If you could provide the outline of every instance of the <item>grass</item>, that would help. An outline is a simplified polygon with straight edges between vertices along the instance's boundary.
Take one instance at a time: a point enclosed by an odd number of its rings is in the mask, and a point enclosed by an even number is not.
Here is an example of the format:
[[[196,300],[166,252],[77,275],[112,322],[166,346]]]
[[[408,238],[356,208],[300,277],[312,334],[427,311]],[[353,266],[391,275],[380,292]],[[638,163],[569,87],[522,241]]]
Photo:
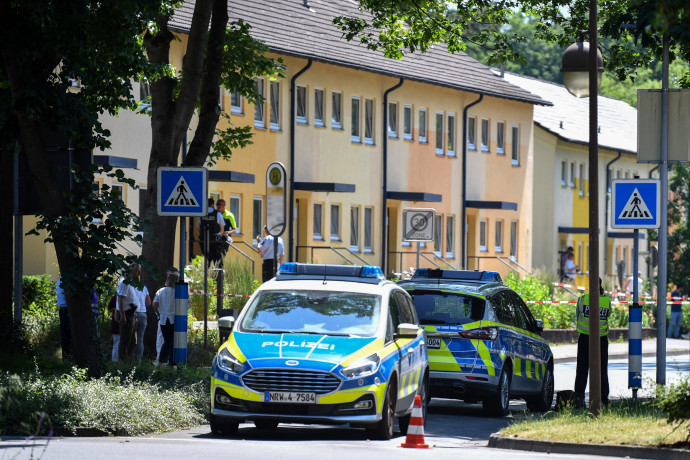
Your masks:
[[[541,416],[529,414],[518,418],[516,422],[500,431],[501,436],[566,442],[620,445],[634,445],[689,448],[690,444],[686,440],[689,422],[679,425],[667,423],[667,414],[656,405],[653,400],[633,402],[632,400],[612,401],[608,407],[604,407],[599,417],[593,417],[585,411],[572,409],[560,412],[549,412]]]

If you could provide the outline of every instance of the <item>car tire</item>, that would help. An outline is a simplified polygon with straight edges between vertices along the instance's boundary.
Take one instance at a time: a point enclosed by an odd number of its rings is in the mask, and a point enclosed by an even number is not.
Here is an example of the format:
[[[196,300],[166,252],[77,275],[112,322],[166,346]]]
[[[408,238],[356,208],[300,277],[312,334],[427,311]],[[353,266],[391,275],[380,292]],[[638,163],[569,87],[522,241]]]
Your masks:
[[[546,412],[550,410],[553,402],[554,388],[553,368],[547,366],[542,383],[542,389],[540,394],[533,397],[526,398],[526,404],[529,411],[534,412]]]
[[[483,400],[483,408],[485,413],[490,416],[501,417],[508,413],[510,397],[510,385],[511,381],[510,374],[510,365],[504,365],[500,374],[496,390],[489,396]]]
[[[389,440],[393,437],[395,418],[395,402],[394,400],[396,393],[395,385],[389,385],[384,398],[382,410],[382,420],[372,426],[367,428],[367,435],[374,439],[385,440]]]
[[[212,414],[210,414],[210,425],[211,431],[214,435],[221,436],[225,437],[234,435],[237,431],[239,426],[239,421],[234,421],[220,420]]]
[[[421,397],[422,409],[422,414],[424,426],[426,426],[428,404],[430,399],[428,393],[428,385],[427,378],[425,377],[417,393]],[[403,435],[406,435],[409,425],[411,418],[412,413],[410,412],[409,414],[403,417],[398,418],[398,423],[400,430]]]
[[[277,421],[269,420],[255,420],[254,423],[255,427],[260,430],[271,431],[275,430],[278,426],[279,423]]]

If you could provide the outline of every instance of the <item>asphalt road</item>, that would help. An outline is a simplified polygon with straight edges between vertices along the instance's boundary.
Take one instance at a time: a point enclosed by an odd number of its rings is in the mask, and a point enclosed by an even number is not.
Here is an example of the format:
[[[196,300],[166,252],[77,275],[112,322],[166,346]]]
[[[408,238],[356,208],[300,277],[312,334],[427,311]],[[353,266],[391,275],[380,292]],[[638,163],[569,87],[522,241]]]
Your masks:
[[[309,425],[281,425],[274,432],[262,432],[249,423],[241,425],[236,438],[222,439],[211,436],[208,425],[171,433],[131,438],[64,438],[29,440],[18,438],[3,438],[0,442],[0,460],[18,460],[39,458],[48,460],[79,459],[177,459],[196,458],[205,460],[235,458],[248,459],[311,459],[346,460],[361,459],[394,460],[411,458],[456,459],[487,457],[494,459],[531,459],[538,458],[563,459],[608,458],[573,455],[546,454],[485,448],[491,434],[510,424],[526,408],[522,401],[511,401],[511,415],[501,418],[488,418],[483,416],[480,404],[466,404],[459,401],[433,399],[429,409],[424,438],[431,449],[404,449],[399,446],[406,439],[398,431],[391,441],[372,441],[365,438],[363,430],[337,426]],[[609,372],[613,397],[632,395],[627,388],[627,360],[611,360]],[[690,371],[690,356],[668,356],[666,380],[670,383]],[[574,379],[575,363],[556,364],[555,375],[556,390],[571,389]],[[655,375],[654,358],[643,358],[644,386],[641,395],[652,388]]]

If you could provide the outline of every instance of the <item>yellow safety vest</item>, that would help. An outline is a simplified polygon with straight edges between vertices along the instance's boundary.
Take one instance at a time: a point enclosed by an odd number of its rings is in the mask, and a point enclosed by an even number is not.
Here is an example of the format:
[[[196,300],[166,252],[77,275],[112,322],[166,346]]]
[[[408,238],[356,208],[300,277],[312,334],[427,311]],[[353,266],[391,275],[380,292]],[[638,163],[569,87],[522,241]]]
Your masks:
[[[577,332],[584,334],[589,335],[589,294],[585,294],[578,299],[577,308]],[[600,336],[607,336],[609,331],[608,324],[608,317],[610,314],[610,299],[605,296],[599,296],[599,303],[600,311],[599,326]]]

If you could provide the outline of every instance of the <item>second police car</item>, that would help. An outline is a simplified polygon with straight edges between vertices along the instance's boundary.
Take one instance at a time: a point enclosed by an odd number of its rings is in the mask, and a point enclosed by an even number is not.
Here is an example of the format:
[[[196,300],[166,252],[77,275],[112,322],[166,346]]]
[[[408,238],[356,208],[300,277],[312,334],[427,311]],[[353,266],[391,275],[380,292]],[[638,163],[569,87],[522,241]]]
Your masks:
[[[471,403],[482,402],[485,412],[490,415],[500,416],[508,413],[509,399],[514,398],[525,398],[529,410],[544,412],[550,409],[554,393],[553,356],[549,345],[539,334],[543,328],[542,320],[535,320],[527,306],[518,294],[503,284],[498,273],[492,272],[421,269],[416,271],[412,279],[398,282],[412,297],[420,322],[426,331],[431,373],[430,396],[435,397],[461,399]]]
[[[276,278],[263,284],[250,298],[233,325],[231,317],[221,318],[219,326],[232,327],[229,337],[221,346],[212,363],[210,424],[213,433],[223,435],[235,434],[240,422],[252,420],[258,429],[275,429],[279,423],[307,423],[346,424],[367,429],[368,435],[381,439],[389,439],[393,436],[394,422],[397,417],[402,431],[406,432],[416,394],[422,397],[425,411],[428,398],[429,370],[425,339],[409,295],[399,286],[385,279],[379,267],[369,266],[347,266],[288,263],[282,265]]]

